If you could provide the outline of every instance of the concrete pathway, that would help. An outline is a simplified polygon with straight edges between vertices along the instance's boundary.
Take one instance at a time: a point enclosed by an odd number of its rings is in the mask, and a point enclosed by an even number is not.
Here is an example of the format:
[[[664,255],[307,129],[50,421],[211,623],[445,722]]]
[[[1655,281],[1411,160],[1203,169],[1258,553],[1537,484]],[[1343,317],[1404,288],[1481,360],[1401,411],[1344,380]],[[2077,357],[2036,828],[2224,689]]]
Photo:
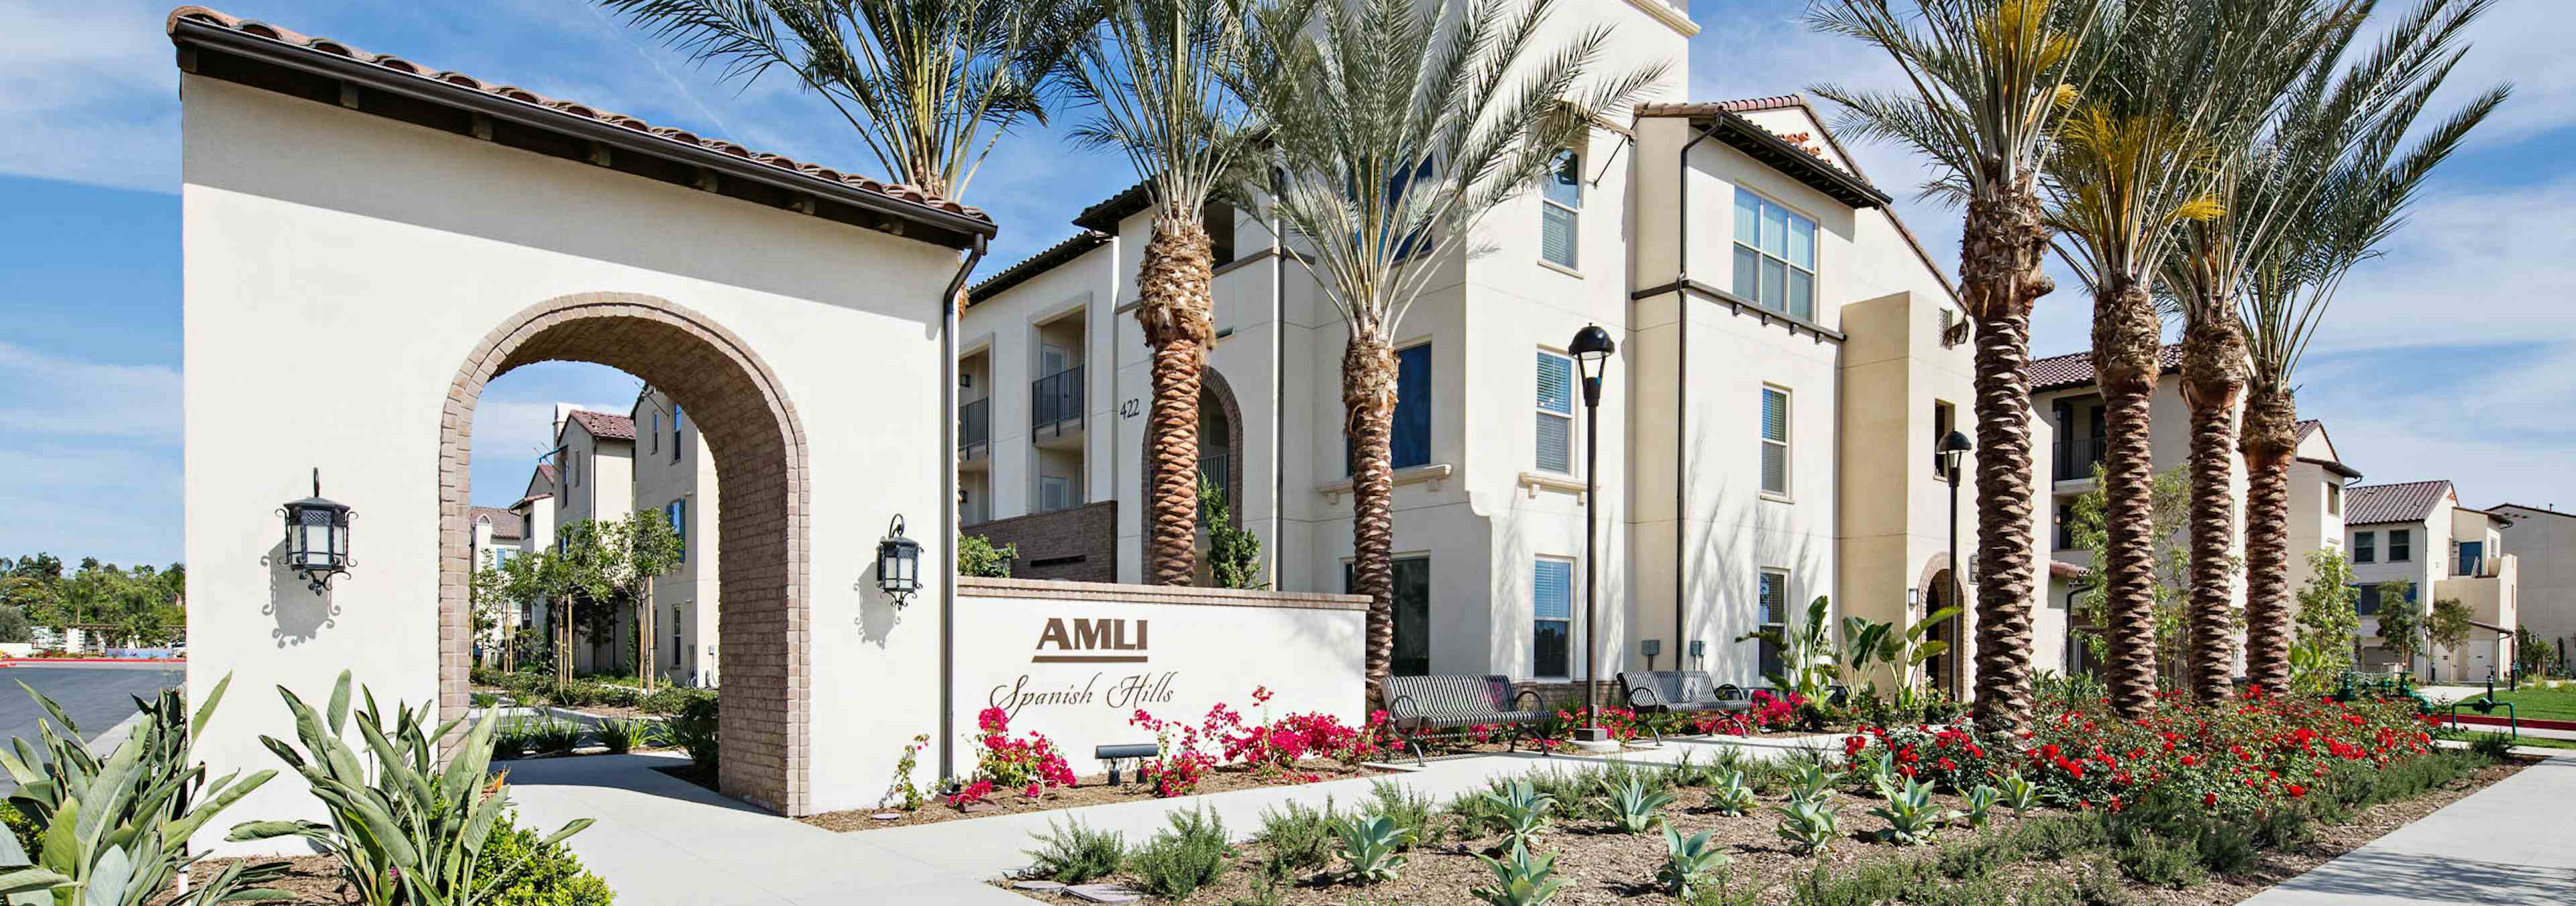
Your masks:
[[[2292,906],[2439,903],[2516,904],[2564,904],[2576,901],[2576,808],[2576,753],[2553,750],[2544,761],[2246,901],[2249,906]]]
[[[621,906],[795,906],[854,903],[1029,903],[983,882],[1026,866],[1032,834],[1045,832],[1050,821],[1078,820],[1093,828],[1123,833],[1132,844],[1165,827],[1168,812],[1204,807],[1212,810],[1239,840],[1259,829],[1261,813],[1291,801],[1320,806],[1328,797],[1344,805],[1368,798],[1374,779],[1388,779],[1440,801],[1499,777],[1600,763],[1607,759],[1570,755],[1489,755],[1433,761],[1418,771],[1367,778],[953,821],[837,834],[760,811],[652,769],[682,763],[677,755],[639,754],[504,762],[523,825],[548,831],[575,817],[594,817],[597,823],[568,842],[578,856],[616,891]],[[1672,740],[1662,747],[1617,756],[1630,762],[1671,763],[1687,754],[1706,764],[1725,746],[1740,745],[1755,758],[1783,758],[1800,744],[1782,740],[1708,740]],[[1807,737],[1806,746],[1823,749],[1839,737]]]

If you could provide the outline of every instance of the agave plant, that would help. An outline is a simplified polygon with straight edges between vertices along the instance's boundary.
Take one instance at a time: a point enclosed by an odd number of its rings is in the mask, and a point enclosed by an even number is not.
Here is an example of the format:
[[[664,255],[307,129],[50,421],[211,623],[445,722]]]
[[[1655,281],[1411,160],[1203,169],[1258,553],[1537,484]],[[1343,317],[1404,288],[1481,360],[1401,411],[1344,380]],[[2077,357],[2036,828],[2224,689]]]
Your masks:
[[[1990,821],[1992,809],[1997,802],[2000,794],[1995,786],[1980,784],[1967,792],[1966,799],[1968,806],[1963,815],[1968,827],[1981,827]]]
[[[1515,845],[1504,860],[1478,854],[1494,873],[1497,881],[1495,887],[1474,889],[1470,892],[1481,901],[1498,906],[1541,906],[1551,901],[1566,884],[1566,880],[1554,876],[1553,867],[1556,855],[1532,856],[1525,846]]]
[[[2001,795],[2001,802],[2013,809],[2016,817],[2021,817],[2038,803],[2038,786],[2016,771],[1998,779],[1997,788]]]
[[[1867,775],[1876,794],[1883,798],[1893,797],[1901,787],[1901,779],[1895,767],[1893,750],[1886,746],[1880,746],[1874,760],[1868,763]]]
[[[1882,839],[1901,845],[1915,845],[1930,842],[1939,825],[1958,816],[1958,812],[1937,810],[1931,801],[1932,786],[1918,781],[1907,781],[1902,788],[1891,792],[1884,807],[1872,809],[1870,813],[1889,821],[1889,828],[1881,832]]]
[[[185,713],[177,690],[165,691],[156,701],[135,700],[143,719],[136,732],[101,761],[89,750],[76,726],[53,701],[27,687],[27,692],[53,721],[38,721],[43,753],[19,739],[0,761],[20,787],[8,798],[38,829],[41,855],[31,859],[12,835],[0,834],[0,900],[12,905],[49,903],[89,906],[138,906],[153,899],[178,874],[202,856],[187,851],[188,838],[230,804],[267,782],[276,772],[263,770],[243,778],[238,771],[208,781],[204,765],[193,758],[192,747],[228,686],[229,676],[218,682],[191,719]],[[276,865],[263,865],[226,872],[181,902],[206,903],[264,897],[254,885],[277,877]],[[67,734],[57,736],[51,722],[59,722]]]
[[[1622,784],[1612,784],[1605,779],[1599,783],[1611,800],[1613,824],[1626,833],[1642,833],[1651,828],[1659,818],[1661,810],[1676,800],[1672,793],[1650,789],[1642,779],[1631,778]]]
[[[1711,842],[1712,831],[1704,831],[1686,838],[1668,824],[1663,829],[1668,852],[1666,861],[1658,872],[1657,880],[1666,892],[1683,901],[1693,901],[1696,885],[1710,873],[1729,864],[1732,858]]]
[[[1393,880],[1405,865],[1405,858],[1398,852],[1410,842],[1401,827],[1390,817],[1355,815],[1338,822],[1336,827],[1348,876],[1363,883]]]
[[[293,717],[302,748],[265,735],[260,741],[306,779],[331,816],[330,824],[305,821],[260,821],[235,825],[227,839],[238,841],[303,837],[340,861],[345,881],[371,906],[472,906],[505,889],[529,856],[477,882],[476,861],[495,824],[508,806],[507,786],[484,780],[499,714],[487,711],[442,768],[432,744],[462,724],[461,718],[425,730],[426,713],[403,703],[388,723],[369,691],[355,721],[373,769],[341,737],[350,721],[351,675],[345,670],[338,678],[325,713],[318,713],[288,689],[279,690]],[[531,856],[588,827],[593,819],[575,819],[528,851]]]
[[[1782,816],[1775,832],[1805,853],[1820,853],[1840,835],[1838,815],[1821,797],[1793,797],[1790,802],[1772,810]]]
[[[1746,782],[1745,772],[1740,769],[1720,768],[1716,770],[1714,785],[1708,797],[1708,804],[1724,815],[1745,815],[1755,807],[1756,799],[1754,791]]]
[[[1810,761],[1797,764],[1789,773],[1790,795],[1794,798],[1821,802],[1832,795],[1834,775],[1817,762]]]
[[[1555,799],[1549,794],[1538,792],[1527,779],[1514,781],[1504,789],[1483,794],[1484,799],[1494,807],[1504,825],[1507,844],[1515,846],[1525,845],[1529,839],[1549,826],[1548,816]]]

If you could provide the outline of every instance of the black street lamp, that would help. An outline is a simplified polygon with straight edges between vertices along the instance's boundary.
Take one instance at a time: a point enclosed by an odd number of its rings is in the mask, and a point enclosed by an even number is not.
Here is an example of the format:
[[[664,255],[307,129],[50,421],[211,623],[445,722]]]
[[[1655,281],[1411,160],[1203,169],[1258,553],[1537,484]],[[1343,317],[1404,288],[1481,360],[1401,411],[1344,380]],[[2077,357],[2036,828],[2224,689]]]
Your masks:
[[[1959,608],[1962,614],[1967,613],[1959,574],[1958,529],[1959,492],[1963,461],[1974,446],[1969,437],[1962,432],[1953,429],[1941,440],[1937,452],[1949,485],[1948,554],[1948,571],[1944,593],[1947,606]],[[1965,639],[1954,637],[1951,648],[1956,651]],[[1933,609],[1927,604],[1927,612]]]
[[[1598,724],[1598,688],[1594,655],[1597,644],[1597,542],[1594,515],[1597,509],[1598,433],[1598,408],[1607,358],[1615,352],[1615,342],[1606,330],[1593,323],[1578,331],[1568,346],[1580,369],[1587,421],[1585,496],[1585,587],[1584,666],[1586,710],[1586,725],[1577,732],[1578,742],[1606,742],[1607,732]]]
[[[332,576],[346,574],[353,562],[350,557],[350,521],[353,511],[351,507],[320,497],[318,467],[313,470],[313,496],[282,505],[286,564],[317,593],[327,590]]]
[[[897,607],[903,606],[921,587],[919,568],[920,544],[905,536],[905,522],[900,514],[891,520],[887,536],[881,540],[878,550],[878,578],[880,589],[891,597]]]

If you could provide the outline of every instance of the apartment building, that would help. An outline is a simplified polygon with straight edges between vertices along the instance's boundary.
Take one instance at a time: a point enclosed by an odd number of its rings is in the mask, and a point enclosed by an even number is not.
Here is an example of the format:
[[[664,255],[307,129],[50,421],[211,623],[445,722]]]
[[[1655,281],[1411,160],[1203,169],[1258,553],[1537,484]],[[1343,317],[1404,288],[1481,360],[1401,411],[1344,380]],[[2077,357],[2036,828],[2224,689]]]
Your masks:
[[[683,409],[663,391],[648,385],[640,392],[628,419],[635,429],[632,497],[634,509],[658,511],[674,528],[682,543],[683,557],[676,570],[653,579],[652,599],[656,620],[652,651],[661,678],[684,685],[711,686],[716,685],[718,588],[717,533],[719,506],[714,462]]]
[[[2348,541],[2355,583],[2360,587],[2360,665],[2366,669],[2402,669],[2441,682],[2478,682],[2511,669],[2514,628],[2521,622],[2518,558],[2506,551],[2503,532],[2512,520],[2496,513],[2462,506],[2451,481],[2435,480],[2349,487]],[[2458,649],[2424,645],[2425,652],[2406,661],[2381,644],[2377,617],[2383,584],[2403,581],[2408,595],[2428,615],[2437,601],[2458,600],[2468,608],[2474,628]]]
[[[2104,461],[2106,428],[2104,403],[2090,351],[2036,359],[2031,364],[2032,405],[2053,427],[2053,442],[2035,449],[2035,484],[2048,494],[2053,528],[2046,543],[2053,563],[2046,593],[2048,610],[2065,615],[2085,589],[2082,576],[2093,565],[2091,554],[2076,547],[2073,530],[2075,502],[2096,487],[2095,469]],[[2314,574],[2307,555],[2316,550],[2344,547],[2348,485],[2363,474],[2345,463],[2321,420],[2300,422],[2297,445],[2289,479],[2289,536],[2291,587],[2303,587]],[[2189,461],[2190,412],[2181,395],[2181,350],[2177,344],[2160,349],[2158,381],[2150,402],[2150,468],[2159,475],[2186,468]],[[2230,547],[2231,556],[2242,557],[2246,472],[2241,458],[2230,457],[2229,476],[2239,532]],[[2062,670],[2072,673],[2089,667],[2090,652],[2070,638],[2061,650]],[[2168,544],[2187,544],[2187,529],[2178,526]],[[2245,589],[2240,582],[2231,602],[2242,608]]]
[[[561,480],[554,502],[558,528],[585,521],[622,520],[634,507],[634,453],[636,434],[631,417],[559,405],[556,423],[557,446],[554,452]],[[630,619],[620,619],[614,632],[597,635],[576,632],[572,655],[574,671],[607,669],[628,646],[632,627]]]
[[[508,561],[526,550],[526,517],[512,508],[471,507],[469,522],[471,529],[469,540],[471,561],[477,570],[502,568]],[[505,607],[490,630],[478,634],[474,640],[474,659],[479,664],[491,665],[498,662],[501,645],[507,637],[507,631],[517,625],[521,615],[517,607]]]
[[[2576,644],[2576,515],[2543,506],[2501,504],[2488,511],[2510,523],[2501,529],[2501,542],[2516,555],[2518,575],[2518,598],[2521,626],[2529,628],[2541,645],[2552,647],[2563,661]]]
[[[1933,461],[1940,432],[1973,429],[1970,348],[1948,283],[1801,97],[1684,104],[1687,18],[1652,0],[1561,9],[1550,28],[1614,27],[1613,59],[1675,61],[1665,94],[1564,151],[1546,184],[1495,211],[1477,229],[1485,254],[1423,263],[1443,272],[1401,322],[1394,432],[1397,673],[1501,673],[1528,684],[1559,684],[1584,675],[1586,567],[1596,567],[1600,602],[1597,676],[1639,667],[1696,667],[1740,683],[1777,669],[1780,652],[1743,634],[1787,626],[1814,596],[1834,596],[1836,612],[1889,620],[1941,599],[1948,541],[1948,483]],[[1151,229],[1146,192],[1137,187],[1086,209],[1070,238],[974,286],[960,325],[961,531],[1019,547],[1015,576],[1141,580],[1144,447],[1151,388],[1132,278]],[[1230,499],[1233,519],[1261,541],[1266,579],[1284,591],[1344,591],[1352,546],[1352,489],[1338,378],[1347,328],[1312,276],[1249,211],[1209,210],[1215,244],[1214,337],[1201,397],[1201,472]],[[1621,346],[1606,366],[1597,463],[1588,463],[1578,369],[1564,347],[1588,323],[1608,328]],[[1598,520],[1600,563],[1584,563],[1586,512]],[[1961,544],[1973,543],[1974,501],[1961,493]],[[1941,681],[1964,689],[1967,645]],[[1597,465],[1598,500],[1583,482]]]

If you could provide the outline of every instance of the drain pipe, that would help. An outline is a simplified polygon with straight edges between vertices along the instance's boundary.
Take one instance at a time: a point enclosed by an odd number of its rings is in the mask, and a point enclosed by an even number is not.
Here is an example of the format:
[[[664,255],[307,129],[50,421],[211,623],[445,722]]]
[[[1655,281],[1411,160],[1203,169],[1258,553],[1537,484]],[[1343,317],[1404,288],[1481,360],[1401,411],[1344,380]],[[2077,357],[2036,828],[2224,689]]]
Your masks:
[[[1690,419],[1688,369],[1689,237],[1690,233],[1689,178],[1688,158],[1695,146],[1713,135],[1718,125],[1713,122],[1680,148],[1676,163],[1677,237],[1674,288],[1677,321],[1675,481],[1675,637],[1677,665],[1692,655],[1687,626],[1687,552],[1685,520],[1687,497],[1684,475],[1687,459]]]
[[[942,320],[941,335],[942,374],[940,424],[941,500],[938,512],[942,551],[940,583],[942,592],[940,623],[940,776],[943,781],[954,777],[955,741],[954,710],[954,658],[957,557],[957,431],[956,396],[958,372],[957,357],[958,298],[975,267],[987,252],[988,236],[974,234],[966,256],[941,297]]]
[[[1272,590],[1284,590],[1284,403],[1286,332],[1284,291],[1287,280],[1288,251],[1284,239],[1284,223],[1274,213],[1270,227],[1273,237],[1274,278],[1273,285],[1273,428],[1270,465],[1273,477],[1270,585]],[[1282,190],[1282,173],[1273,167],[1272,199],[1275,206]]]

